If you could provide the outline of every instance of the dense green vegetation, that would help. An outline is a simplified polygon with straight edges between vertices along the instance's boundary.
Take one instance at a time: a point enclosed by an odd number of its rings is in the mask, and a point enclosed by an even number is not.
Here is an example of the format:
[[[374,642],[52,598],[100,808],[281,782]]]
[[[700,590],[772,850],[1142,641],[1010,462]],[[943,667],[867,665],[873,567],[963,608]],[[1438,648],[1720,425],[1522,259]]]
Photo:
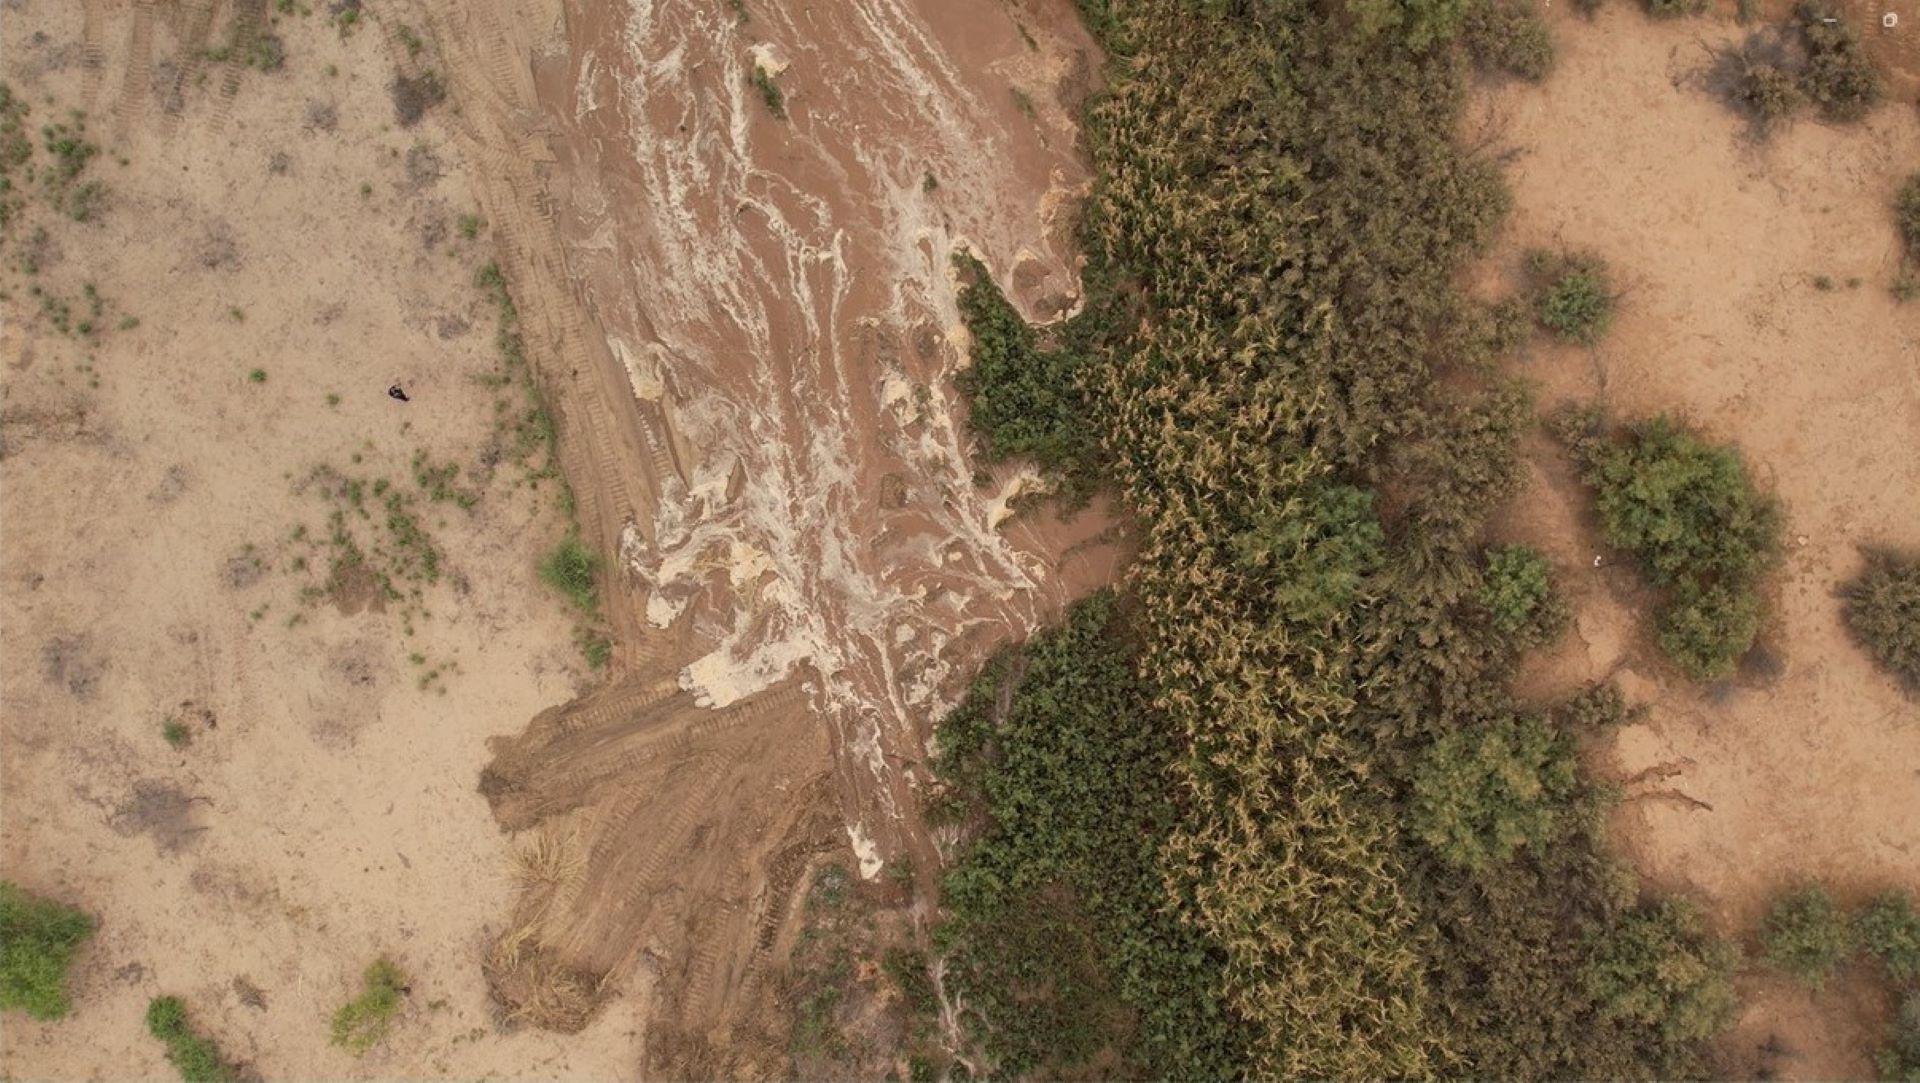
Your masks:
[[[357,1056],[365,1053],[386,1037],[408,989],[408,979],[396,964],[383,957],[370,964],[363,973],[361,993],[337,1009],[331,1019],[331,1041]]]
[[[1037,336],[994,286],[982,265],[971,256],[961,252],[954,257],[965,281],[957,302],[972,336],[971,366],[959,375],[958,384],[971,403],[970,422],[990,459],[1025,457],[1066,476],[1081,476],[1089,467],[1095,452],[1095,432],[1088,424],[1088,402],[1078,379],[1085,357],[1069,348],[1043,348]]]
[[[168,1060],[176,1069],[184,1083],[228,1083],[237,1075],[226,1062],[215,1043],[192,1028],[183,1001],[177,997],[165,996],[151,1000],[144,1019],[149,1033],[166,1046]]]
[[[1707,936],[1696,911],[1683,901],[1673,900],[1637,910],[1618,923],[1605,940],[1595,944],[1597,960],[1588,971],[1589,986],[1607,1020],[1657,1029],[1666,1041],[1687,1042],[1708,1038],[1729,1022],[1737,1005],[1730,978],[1736,955],[1732,946]]]
[[[1089,304],[1043,343],[976,277],[965,307],[980,355],[966,385],[986,449],[1088,465],[1119,491],[1137,522],[1138,553],[1121,601],[1100,601],[997,666],[941,730],[942,775],[968,839],[947,881],[946,980],[961,993],[980,1064],[997,1073],[1376,1078],[1436,1074],[1497,1078],[1681,1076],[1701,1071],[1696,1043],[1728,1018],[1727,954],[1682,907],[1640,895],[1603,852],[1596,823],[1606,797],[1571,767],[1580,725],[1618,723],[1629,713],[1616,694],[1597,690],[1546,710],[1516,704],[1506,686],[1542,601],[1537,564],[1485,554],[1483,520],[1516,486],[1513,445],[1533,417],[1525,392],[1488,375],[1529,306],[1475,304],[1454,289],[1455,271],[1493,236],[1508,203],[1494,164],[1454,145],[1464,69],[1445,42],[1467,4],[1370,0],[1333,12],[1301,0],[1081,2],[1116,63],[1087,123],[1098,178],[1085,212]]]
[[[1786,893],[1775,901],[1764,921],[1763,940],[1767,960],[1800,981],[1818,989],[1854,950],[1856,944],[1851,923],[1822,887],[1811,885]]]
[[[10,882],[0,881],[0,1010],[21,1011],[37,1019],[48,1020],[64,1017],[70,1006],[66,988],[66,973],[76,948],[93,932],[93,921],[83,912],[55,901],[33,897]]]
[[[1751,646],[1759,629],[1760,603],[1755,584],[1776,553],[1781,520],[1776,505],[1755,492],[1736,453],[1708,443],[1693,431],[1662,415],[1628,427],[1616,437],[1602,431],[1597,414],[1564,418],[1561,427],[1593,487],[1603,535],[1609,545],[1632,553],[1652,583],[1663,592],[1658,637],[1662,649],[1686,674],[1701,681],[1727,675]]]
[[[1920,559],[1886,552],[1868,552],[1866,570],[1843,588],[1847,626],[1860,643],[1872,654],[1876,662],[1913,691],[1920,694]]]
[[[950,797],[938,812],[979,832],[975,843],[947,876],[943,894],[950,918],[936,938],[948,957],[947,986],[969,1007],[965,1021],[974,1040],[989,1039],[991,1059],[1004,1072],[1054,1075],[1111,1048],[1125,1077],[1223,1078],[1243,1063],[1245,1037],[1221,1009],[1213,983],[1222,956],[1165,909],[1157,847],[1176,817],[1169,791],[1176,742],[1134,676],[1112,596],[1098,596],[1073,609],[1062,626],[992,664],[942,726],[936,770]]]

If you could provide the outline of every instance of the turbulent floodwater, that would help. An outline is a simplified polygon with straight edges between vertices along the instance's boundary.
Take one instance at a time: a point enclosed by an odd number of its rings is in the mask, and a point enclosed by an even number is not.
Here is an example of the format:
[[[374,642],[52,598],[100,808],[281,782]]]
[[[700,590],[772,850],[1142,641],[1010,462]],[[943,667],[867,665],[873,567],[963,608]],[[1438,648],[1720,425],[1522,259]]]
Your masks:
[[[652,505],[622,535],[620,560],[643,589],[646,621],[691,643],[678,677],[703,705],[718,707],[800,677],[831,724],[852,837],[868,876],[895,847],[925,729],[990,648],[1021,636],[1112,570],[1111,550],[1086,543],[1108,524],[1095,512],[1064,527],[1042,513],[1012,518],[1009,503],[1034,479],[1009,469],[978,480],[950,376],[966,356],[950,256],[959,247],[975,251],[1031,317],[1054,316],[1073,305],[1077,288],[1067,214],[1086,180],[1071,116],[1097,62],[1067,6],[870,0],[804,5],[638,1],[569,18],[570,54],[540,67],[542,103],[573,129],[550,141],[559,159],[549,180],[572,275],[628,375],[659,476]],[[752,80],[757,66],[779,86],[787,119],[778,119]]]

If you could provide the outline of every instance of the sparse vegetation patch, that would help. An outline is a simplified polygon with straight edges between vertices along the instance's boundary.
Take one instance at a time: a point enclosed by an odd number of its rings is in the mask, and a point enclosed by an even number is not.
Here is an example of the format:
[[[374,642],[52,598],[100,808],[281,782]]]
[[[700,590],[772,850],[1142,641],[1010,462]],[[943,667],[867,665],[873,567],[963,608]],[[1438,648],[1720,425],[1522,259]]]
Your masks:
[[[0,881],[0,1010],[23,1012],[37,1019],[50,1020],[64,1017],[71,1006],[66,989],[66,975],[75,950],[93,933],[93,920],[80,910],[52,900],[33,897],[11,882]]]
[[[771,115],[778,119],[785,120],[787,115],[784,103],[784,96],[777,84],[774,75],[763,65],[755,62],[750,75],[750,81],[760,95],[764,104]]]
[[[168,1060],[174,1067],[184,1083],[228,1083],[236,1078],[236,1074],[224,1059],[217,1045],[192,1027],[183,1000],[173,996],[164,996],[151,1000],[144,1019],[150,1034],[166,1046]]]
[[[539,562],[539,574],[542,582],[563,594],[583,613],[591,616],[598,612],[597,572],[598,556],[583,543],[576,533],[570,533]]]
[[[331,1042],[357,1056],[365,1053],[387,1036],[404,997],[409,991],[407,977],[396,964],[383,957],[370,964],[363,973],[361,993],[336,1010],[331,1019]]]

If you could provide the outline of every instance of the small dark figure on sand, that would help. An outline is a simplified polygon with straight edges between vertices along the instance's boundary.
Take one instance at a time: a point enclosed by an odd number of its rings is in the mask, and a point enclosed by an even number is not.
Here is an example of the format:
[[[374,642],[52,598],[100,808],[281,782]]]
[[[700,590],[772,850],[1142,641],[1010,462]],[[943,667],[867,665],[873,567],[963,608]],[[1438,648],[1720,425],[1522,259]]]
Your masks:
[[[400,385],[396,383],[387,389],[387,396],[401,402],[406,402],[410,401],[409,397]]]

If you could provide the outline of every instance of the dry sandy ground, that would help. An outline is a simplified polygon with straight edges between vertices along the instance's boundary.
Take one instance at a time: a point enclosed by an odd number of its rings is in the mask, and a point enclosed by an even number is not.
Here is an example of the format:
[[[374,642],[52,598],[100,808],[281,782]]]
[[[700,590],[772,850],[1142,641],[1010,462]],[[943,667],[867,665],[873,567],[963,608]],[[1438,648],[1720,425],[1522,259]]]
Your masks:
[[[407,637],[398,605],[350,614],[298,594],[318,573],[294,573],[296,526],[324,535],[327,503],[293,484],[321,463],[414,487],[408,463],[416,448],[463,466],[462,487],[484,472],[494,394],[474,379],[494,368],[493,313],[470,283],[492,244],[459,239],[455,217],[475,209],[469,179],[436,114],[403,132],[387,92],[397,58],[391,7],[344,40],[317,15],[285,22],[286,69],[266,75],[193,59],[225,36],[226,7],[31,1],[0,6],[0,69],[34,106],[33,125],[81,107],[105,153],[88,168],[110,186],[110,209],[84,226],[29,208],[50,235],[37,276],[15,269],[22,245],[0,247],[5,316],[0,322],[0,786],[0,876],[85,907],[101,924],[73,971],[75,1014],[48,1026],[10,1014],[0,1029],[0,1068],[9,1078],[162,1078],[170,1072],[141,1020],[149,996],[177,993],[223,1048],[270,1078],[477,1076],[631,1078],[637,1068],[634,1009],[615,1005],[587,1035],[500,1028],[477,963],[508,909],[510,849],[474,788],[490,736],[513,731],[585,680],[563,603],[534,581],[534,560],[563,530],[551,487],[517,490],[504,463],[473,510],[423,502],[423,524],[444,551],[442,577]],[[389,953],[414,979],[394,1036],[360,1062],[328,1044],[328,1017],[377,954]],[[93,347],[53,330],[28,292],[30,281],[76,302],[87,280],[105,300],[104,330]],[[175,751],[160,735],[169,714],[192,727],[192,744]],[[450,660],[459,666],[424,692],[417,675]],[[398,378],[413,394],[404,407],[382,394]]]
[[[1695,688],[1662,663],[1649,641],[1646,597],[1630,567],[1595,563],[1597,544],[1580,487],[1544,437],[1530,444],[1531,485],[1517,502],[1510,530],[1551,553],[1579,611],[1574,633],[1532,676],[1540,692],[1611,674],[1651,711],[1646,724],[1625,729],[1604,753],[1604,771],[1626,783],[1615,836],[1649,881],[1702,900],[1730,934],[1747,936],[1777,890],[1816,878],[1849,900],[1892,885],[1920,891],[1920,705],[1903,697],[1846,636],[1834,590],[1860,568],[1860,544],[1920,548],[1920,306],[1898,306],[1887,291],[1901,259],[1888,205],[1897,183],[1920,164],[1920,121],[1909,104],[1890,103],[1859,127],[1832,128],[1805,117],[1763,145],[1747,140],[1742,122],[1698,85],[1711,48],[1736,38],[1730,18],[1661,24],[1614,4],[1592,26],[1572,17],[1553,20],[1560,65],[1543,87],[1503,87],[1480,96],[1469,128],[1514,151],[1507,173],[1518,203],[1509,244],[1489,273],[1510,273],[1527,247],[1590,249],[1606,258],[1622,292],[1615,327],[1593,352],[1539,343],[1518,370],[1539,385],[1543,410],[1565,400],[1604,401],[1625,418],[1673,410],[1742,451],[1755,478],[1785,504],[1787,552],[1773,579],[1765,664],[1726,686]],[[1875,1044],[1873,998],[1847,982],[1818,997],[1757,976],[1734,1045],[1750,1049],[1777,1033],[1791,1052],[1772,1062],[1782,1074],[1810,1078],[1868,1075],[1864,1053]]]

